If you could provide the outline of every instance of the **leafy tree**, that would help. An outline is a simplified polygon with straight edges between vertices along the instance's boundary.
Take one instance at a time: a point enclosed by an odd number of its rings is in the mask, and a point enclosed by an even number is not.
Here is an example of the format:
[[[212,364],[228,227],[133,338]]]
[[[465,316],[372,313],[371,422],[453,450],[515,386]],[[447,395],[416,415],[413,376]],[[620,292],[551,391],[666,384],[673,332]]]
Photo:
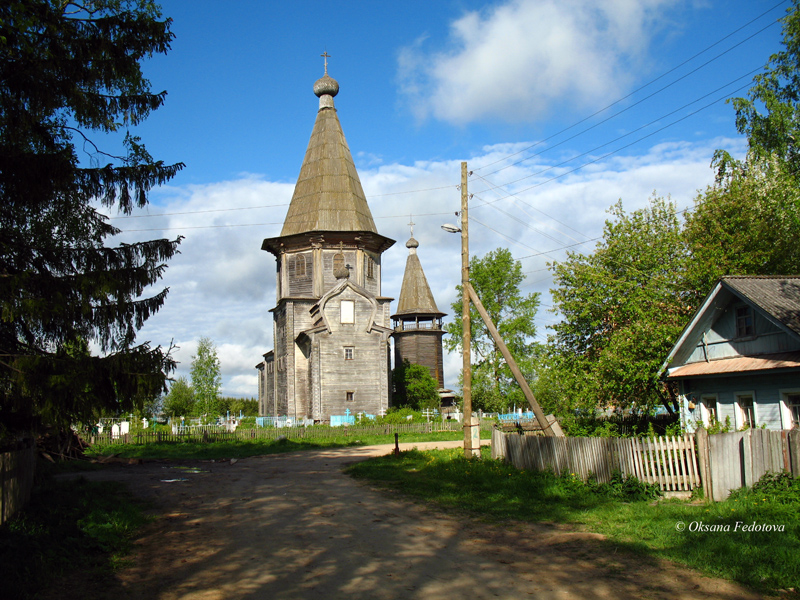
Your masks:
[[[197,403],[198,414],[210,416],[217,416],[220,412],[219,401],[219,390],[221,386],[221,370],[216,348],[212,340],[207,337],[202,337],[199,341],[196,355],[192,357],[191,372],[191,381]]]
[[[645,409],[670,401],[670,393],[655,376],[672,344],[696,306],[697,295],[686,290],[685,275],[688,257],[674,203],[654,196],[646,208],[625,214],[621,201],[610,209],[613,220],[606,221],[602,240],[592,254],[570,253],[566,261],[553,264],[555,287],[552,291],[555,309],[562,315],[562,321],[554,326],[556,351],[554,365],[560,375],[571,374],[570,393],[574,395],[567,403],[576,407],[590,405],[636,406]]]
[[[774,157],[786,164],[789,172],[796,175],[800,174],[800,80],[798,69],[800,63],[800,15],[798,11],[800,0],[793,0],[783,20],[783,49],[770,57],[763,73],[756,75],[746,98],[736,98],[731,100],[735,109],[737,130],[748,137],[749,155],[755,163]],[[726,152],[719,151],[716,157],[721,175],[737,163]]]
[[[523,295],[519,289],[524,278],[520,261],[515,260],[508,249],[500,248],[490,252],[484,258],[472,257],[470,264],[470,282],[510,351],[524,373],[531,371],[536,345],[532,340],[535,335],[534,320],[539,303],[539,293]],[[471,306],[471,348],[478,361],[473,365],[472,402],[475,410],[496,411],[512,404],[523,405],[526,401],[500,351],[490,334],[476,308]],[[445,346],[451,351],[461,350],[463,323],[460,318],[444,327],[450,336],[445,339]],[[458,299],[451,306],[454,313],[460,316],[462,309],[462,287],[457,285]]]
[[[0,430],[29,429],[39,421],[63,425],[90,418],[99,411],[130,411],[162,392],[167,374],[175,367],[169,351],[134,340],[143,323],[165,303],[167,289],[145,298],[145,291],[160,280],[167,260],[176,253],[180,240],[154,240],[108,247],[105,239],[119,232],[98,208],[116,208],[124,214],[147,204],[150,189],[171,179],[184,165],[155,161],[130,129],[163,104],[166,92],[153,93],[141,70],[140,60],[168,50],[173,36],[155,4],[144,0],[96,0],[83,4],[60,0],[8,0],[0,4],[0,315]],[[121,138],[120,157],[99,149],[91,134],[100,135],[103,143],[115,146]],[[83,343],[99,353],[72,351]]]
[[[694,210],[686,215],[685,237],[692,254],[689,287],[702,295],[710,291],[719,278],[726,275],[783,275],[797,273],[800,269],[800,190],[796,177],[790,174],[783,163],[774,158],[757,161],[750,157],[743,166],[730,168],[725,176],[697,197]]]
[[[239,416],[241,413],[244,416],[258,416],[258,401],[253,398],[247,399],[243,398],[225,397],[220,397],[218,401],[219,413],[225,415],[228,411],[233,416]]]
[[[418,410],[438,408],[440,401],[438,393],[438,385],[427,367],[414,363],[410,363],[407,359],[393,370],[393,380],[395,394],[393,404],[396,406],[409,408],[413,410]]]
[[[197,414],[197,404],[193,390],[186,377],[180,377],[173,382],[166,397],[163,410],[165,415],[171,417],[193,416]]]

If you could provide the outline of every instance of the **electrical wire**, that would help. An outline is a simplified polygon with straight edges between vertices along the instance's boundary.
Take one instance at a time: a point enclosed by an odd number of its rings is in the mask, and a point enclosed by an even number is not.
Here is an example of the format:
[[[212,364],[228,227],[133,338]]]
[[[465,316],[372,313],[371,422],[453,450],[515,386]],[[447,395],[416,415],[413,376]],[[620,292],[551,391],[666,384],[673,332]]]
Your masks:
[[[504,161],[546,142],[572,129],[602,113],[646,88],[698,57],[785,3],[781,1],[756,17],[688,59],[659,76],[605,107],[567,127],[527,147],[485,165],[478,167],[472,170],[481,170]],[[665,89],[721,57],[767,29],[774,26],[778,22],[773,22],[691,71],[685,75],[623,110],[618,112],[597,124],[578,133],[551,147],[555,147],[578,136],[615,117]],[[529,159],[527,158],[502,168],[508,168]],[[486,175],[488,176],[503,169],[499,169]]]

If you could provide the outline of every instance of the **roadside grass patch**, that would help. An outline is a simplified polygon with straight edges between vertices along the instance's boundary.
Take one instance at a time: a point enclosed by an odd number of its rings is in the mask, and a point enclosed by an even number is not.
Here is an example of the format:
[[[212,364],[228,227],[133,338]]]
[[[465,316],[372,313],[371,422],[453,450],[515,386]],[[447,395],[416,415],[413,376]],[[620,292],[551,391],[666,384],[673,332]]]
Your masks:
[[[0,584],[3,598],[16,599],[35,598],[37,593],[61,577],[78,570],[88,570],[99,579],[108,576],[118,567],[125,564],[125,556],[129,552],[133,533],[150,520],[141,503],[132,500],[122,484],[115,482],[90,482],[80,478],[68,481],[44,480],[35,489],[30,503],[18,516],[0,527]]]
[[[297,451],[394,443],[394,434],[380,435],[347,435],[343,434],[331,437],[303,437],[273,440],[262,439],[212,442],[188,441],[174,442],[150,442],[139,444],[116,443],[107,445],[96,445],[87,450],[86,455],[98,458],[111,455],[124,458],[188,460],[192,459],[211,460],[238,458]],[[400,434],[400,443],[418,443],[430,441],[451,441],[463,439],[463,434],[459,431],[452,432],[412,433]]]
[[[491,460],[485,451],[483,460],[466,460],[461,449],[405,452],[399,457],[390,456],[371,459],[348,467],[348,473],[415,499],[436,504],[449,510],[459,510],[488,521],[499,522],[511,520],[568,523],[604,535],[616,546],[683,564],[709,575],[735,580],[763,592],[800,588],[800,482],[787,475],[767,477],[751,489],[737,491],[727,501],[715,503],[692,503],[675,500],[653,500],[652,488],[635,480],[617,480],[611,484],[584,483],[573,475],[557,476],[550,472],[523,472],[502,461]]]

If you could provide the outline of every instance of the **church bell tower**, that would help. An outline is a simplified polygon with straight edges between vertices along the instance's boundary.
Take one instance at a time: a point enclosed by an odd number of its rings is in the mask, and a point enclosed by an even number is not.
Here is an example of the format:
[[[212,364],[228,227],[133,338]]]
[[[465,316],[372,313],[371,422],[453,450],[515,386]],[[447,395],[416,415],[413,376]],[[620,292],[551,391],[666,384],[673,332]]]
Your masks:
[[[381,255],[395,243],[377,231],[334,105],[340,86],[327,72],[327,54],[324,76],[314,83],[314,93],[319,99],[319,109],[291,202],[280,236],[263,240],[262,249],[273,254],[277,262],[277,302],[273,310],[274,351],[270,359],[271,377],[265,377],[263,411],[265,415],[312,419],[317,422],[329,421],[331,415],[362,412],[378,415],[388,407],[390,390],[389,351],[391,299],[381,294]]]

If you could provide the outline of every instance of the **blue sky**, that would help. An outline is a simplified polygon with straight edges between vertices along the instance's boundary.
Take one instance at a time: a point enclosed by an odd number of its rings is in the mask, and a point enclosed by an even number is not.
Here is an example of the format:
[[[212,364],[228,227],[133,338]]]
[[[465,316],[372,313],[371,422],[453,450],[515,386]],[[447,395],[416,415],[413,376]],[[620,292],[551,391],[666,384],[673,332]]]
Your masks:
[[[330,53],[329,74],[341,84],[335,105],[380,233],[399,242],[384,254],[383,294],[397,298],[405,262],[409,215],[413,215],[419,255],[441,310],[449,312],[459,278],[459,239],[440,230],[459,207],[460,161],[468,160],[471,175],[471,253],[480,255],[503,245],[521,260],[527,276],[523,291],[542,293],[537,337],[542,342],[558,317],[550,311],[548,262],[565,259],[567,248],[589,253],[601,232],[608,207],[621,198],[627,210],[642,207],[654,190],[686,208],[712,179],[711,156],[718,147],[742,156],[746,144],[735,131],[733,109],[721,99],[745,94],[754,74],[781,45],[780,19],[789,2],[695,0],[572,0],[349,2],[345,3],[170,0],[161,4],[176,36],[170,53],[147,60],[144,69],[155,91],[168,90],[167,102],[136,130],[154,158],[187,166],[170,184],[153,193],[151,206],[134,217],[112,221],[123,230],[117,241],[184,235],[185,239],[163,281],[171,290],[166,306],[146,324],[139,337],[160,344],[178,343],[179,375],[186,375],[199,337],[210,336],[218,345],[225,395],[254,396],[257,390],[254,366],[272,345],[271,312],[275,302],[274,257],[260,250],[261,239],[279,234],[319,105],[311,86],[323,73],[323,51]],[[446,379],[455,386],[460,360],[446,358]]]

